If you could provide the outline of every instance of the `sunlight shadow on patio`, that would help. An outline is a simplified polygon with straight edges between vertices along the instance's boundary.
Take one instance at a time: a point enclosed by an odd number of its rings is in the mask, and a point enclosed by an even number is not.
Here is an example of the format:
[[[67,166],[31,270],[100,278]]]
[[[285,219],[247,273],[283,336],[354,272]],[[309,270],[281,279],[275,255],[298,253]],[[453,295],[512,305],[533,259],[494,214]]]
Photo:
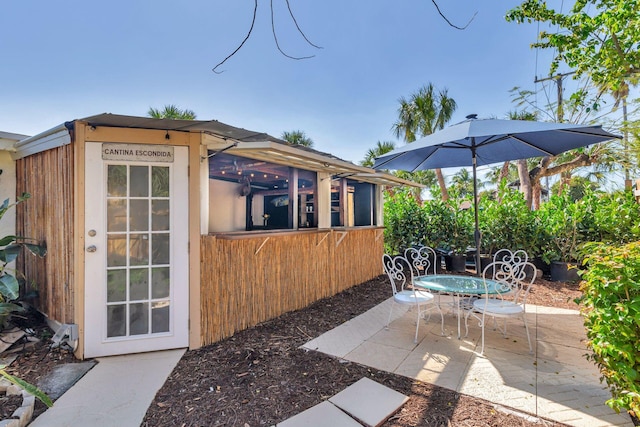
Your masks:
[[[522,322],[516,319],[508,321],[508,339],[488,323],[485,333],[485,356],[479,356],[480,329],[476,321],[469,320],[469,336],[457,340],[457,318],[449,312],[445,316],[445,336],[441,335],[439,315],[420,325],[417,345],[413,340],[415,328],[415,313],[398,310],[388,329],[384,328],[389,312],[390,299],[369,311],[306,343],[303,347],[367,366],[433,384],[535,415],[576,426],[632,426],[627,414],[617,414],[603,403],[610,397],[608,389],[599,380],[600,375],[596,367],[583,356],[587,351],[585,343],[586,335],[578,311],[528,305],[527,316],[534,352],[529,354],[525,330]]]

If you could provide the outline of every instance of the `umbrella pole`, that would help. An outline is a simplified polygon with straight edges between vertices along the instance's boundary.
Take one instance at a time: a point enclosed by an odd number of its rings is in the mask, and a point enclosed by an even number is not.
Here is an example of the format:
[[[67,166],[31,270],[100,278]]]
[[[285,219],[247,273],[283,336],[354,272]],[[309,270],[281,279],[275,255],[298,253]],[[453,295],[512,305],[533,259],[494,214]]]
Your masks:
[[[476,251],[475,256],[476,274],[481,275],[480,252],[481,234],[479,228],[478,202],[477,183],[477,163],[476,159],[475,138],[472,138],[472,159],[473,181],[474,214],[475,220],[475,228],[474,233],[475,247]]]

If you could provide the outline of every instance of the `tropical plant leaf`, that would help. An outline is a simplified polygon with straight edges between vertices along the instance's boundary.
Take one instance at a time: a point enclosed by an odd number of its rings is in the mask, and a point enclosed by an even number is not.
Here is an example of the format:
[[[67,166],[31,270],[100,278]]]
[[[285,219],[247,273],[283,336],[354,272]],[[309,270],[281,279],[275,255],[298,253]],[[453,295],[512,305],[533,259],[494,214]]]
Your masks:
[[[9,200],[8,198],[4,200],[4,201],[0,206],[0,217],[1,219],[4,214],[9,208]]]
[[[23,380],[8,373],[4,369],[4,365],[0,365],[0,374],[11,382],[23,388],[24,390],[33,395],[44,403],[48,407],[52,407],[53,403],[49,396],[37,387]]]
[[[15,241],[17,236],[9,235],[0,239],[0,246],[4,246],[2,247],[9,245]]]
[[[15,277],[9,274],[5,274],[0,277],[0,294],[5,300],[9,301],[17,299],[19,295],[19,283]]]
[[[44,257],[47,253],[47,249],[45,245],[41,245],[29,243],[23,243],[23,244],[31,253],[40,257]]]
[[[10,314],[14,312],[20,312],[24,311],[24,307],[20,305],[12,303],[0,303],[0,319],[4,316]]]
[[[4,263],[10,263],[16,259],[20,252],[20,245],[16,244],[12,244],[0,250],[0,261]]]

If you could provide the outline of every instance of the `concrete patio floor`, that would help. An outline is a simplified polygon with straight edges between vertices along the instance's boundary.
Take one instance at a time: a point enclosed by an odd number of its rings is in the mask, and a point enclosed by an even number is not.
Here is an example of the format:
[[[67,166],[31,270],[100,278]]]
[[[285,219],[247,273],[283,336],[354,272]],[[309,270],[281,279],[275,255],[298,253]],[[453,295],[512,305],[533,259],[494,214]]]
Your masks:
[[[414,343],[416,313],[398,305],[394,306],[394,315],[389,329],[385,329],[392,298],[363,314],[306,343],[303,347],[371,367],[437,385],[523,412],[575,426],[633,426],[628,414],[617,414],[603,403],[611,397],[608,388],[599,382],[600,374],[595,365],[584,357],[586,336],[579,311],[527,305],[527,316],[534,353],[529,353],[525,330],[521,320],[513,319],[508,322],[508,340],[488,325],[485,331],[485,349],[483,357],[479,355],[481,331],[476,320],[469,319],[469,336],[458,340],[456,317],[451,313],[445,314],[445,336],[441,335],[439,314],[433,314],[428,322],[421,321],[418,343]]]

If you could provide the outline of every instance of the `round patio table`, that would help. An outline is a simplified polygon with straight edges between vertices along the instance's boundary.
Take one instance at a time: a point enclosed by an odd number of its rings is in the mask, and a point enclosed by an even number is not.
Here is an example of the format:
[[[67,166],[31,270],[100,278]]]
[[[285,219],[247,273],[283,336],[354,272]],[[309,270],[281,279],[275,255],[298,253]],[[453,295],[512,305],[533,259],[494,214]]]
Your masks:
[[[412,283],[417,287],[427,289],[434,292],[441,293],[448,293],[453,295],[457,314],[458,338],[460,340],[460,324],[461,306],[460,301],[463,296],[475,296],[485,294],[495,294],[508,292],[510,289],[507,284],[488,279],[484,279],[480,277],[460,275],[455,275],[440,274],[436,275],[428,275],[415,277]]]

